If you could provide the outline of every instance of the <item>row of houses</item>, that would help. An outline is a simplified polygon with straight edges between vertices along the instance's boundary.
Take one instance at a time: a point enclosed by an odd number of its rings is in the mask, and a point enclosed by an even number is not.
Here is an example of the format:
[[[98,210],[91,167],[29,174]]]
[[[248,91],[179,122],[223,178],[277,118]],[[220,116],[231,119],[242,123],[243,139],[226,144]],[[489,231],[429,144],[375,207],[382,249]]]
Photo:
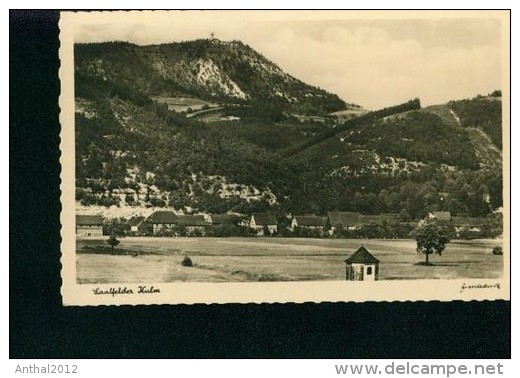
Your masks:
[[[155,212],[148,217],[132,217],[127,223],[130,229],[130,233],[136,235],[143,235],[149,233],[157,235],[182,227],[186,235],[197,234],[204,234],[207,226],[233,225],[249,227],[259,235],[276,234],[279,228],[278,218],[273,213],[256,213],[248,217],[231,214],[180,215],[176,214],[172,211],[161,210]],[[386,215],[370,216],[346,212],[332,212],[327,216],[305,215],[299,215],[292,217],[289,228],[293,230],[300,228],[316,230],[323,232],[328,231],[332,233],[339,229],[354,229],[364,224],[381,223],[386,220],[397,220],[397,215]],[[99,236],[103,234],[103,217],[96,215],[76,215],[76,234],[83,236]]]
[[[427,218],[431,220],[435,220],[439,221],[448,222],[452,224],[454,231],[458,234],[464,230],[471,232],[479,232],[485,227],[490,226],[492,222],[488,219],[484,217],[453,216],[452,216],[450,212],[440,212],[433,212],[429,213]]]
[[[146,219],[142,219],[142,225],[147,224],[151,229],[153,235],[157,235],[169,230],[182,227],[185,231],[185,235],[200,234],[204,234],[206,227],[210,225],[214,226],[229,225],[246,225],[243,218],[241,216],[233,214],[215,214],[193,215],[178,215],[171,211],[156,211]]]
[[[198,232],[203,234],[208,225],[246,225],[242,217],[234,214],[216,214],[194,215],[178,215],[171,211],[156,211],[148,217],[140,216],[133,217],[126,222],[130,235],[144,235],[149,234],[158,235],[167,230],[171,230],[175,228],[183,227],[187,235],[193,234]],[[80,236],[99,236],[103,235],[103,227],[105,223],[103,217],[99,215],[76,215],[76,234]]]
[[[134,217],[126,222],[131,235],[159,235],[181,229],[185,235],[204,235],[207,227],[211,225],[215,226],[230,225],[250,227],[257,235],[276,234],[279,230],[280,225],[276,216],[271,213],[257,213],[247,216],[232,214],[178,215],[172,211],[163,210],[155,212],[148,217]],[[416,221],[408,222],[402,222],[397,213],[386,213],[375,215],[367,215],[354,212],[329,212],[327,216],[305,215],[294,215],[286,225],[293,231],[299,229],[313,230],[323,234],[328,233],[332,235],[341,230],[356,230],[364,226],[403,223],[412,226],[418,225]],[[449,212],[433,212],[428,215],[428,219],[451,222],[457,233],[464,229],[478,233],[485,225],[489,225],[489,220],[485,218],[456,216],[452,216]],[[83,236],[102,236],[104,220],[100,215],[76,215],[76,234]]]

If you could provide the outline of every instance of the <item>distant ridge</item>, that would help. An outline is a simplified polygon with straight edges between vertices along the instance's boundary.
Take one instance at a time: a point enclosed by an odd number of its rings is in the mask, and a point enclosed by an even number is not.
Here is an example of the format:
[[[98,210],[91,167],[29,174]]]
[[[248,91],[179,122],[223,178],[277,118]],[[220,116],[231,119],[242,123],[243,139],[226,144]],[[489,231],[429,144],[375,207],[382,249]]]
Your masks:
[[[149,96],[188,96],[218,102],[246,104],[255,103],[259,104],[274,103],[290,112],[305,114],[326,114],[347,108],[345,102],[337,96],[319,88],[308,85],[286,73],[275,64],[248,46],[239,41],[224,42],[217,39],[198,39],[200,40],[158,45],[140,46],[123,42],[112,42],[75,45],[77,93],[79,97],[92,98],[99,92],[125,94],[131,98],[141,98]]]

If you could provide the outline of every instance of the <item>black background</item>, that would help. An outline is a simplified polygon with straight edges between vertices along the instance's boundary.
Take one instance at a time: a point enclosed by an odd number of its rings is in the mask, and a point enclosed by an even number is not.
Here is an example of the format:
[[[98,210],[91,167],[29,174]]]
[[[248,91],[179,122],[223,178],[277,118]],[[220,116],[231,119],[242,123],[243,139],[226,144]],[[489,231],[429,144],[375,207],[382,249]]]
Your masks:
[[[10,11],[10,291],[10,358],[323,358],[510,358],[510,302],[460,302],[348,303],[245,305],[211,305],[62,307],[61,302],[60,253],[59,106],[60,85],[58,76],[59,16],[58,11]]]

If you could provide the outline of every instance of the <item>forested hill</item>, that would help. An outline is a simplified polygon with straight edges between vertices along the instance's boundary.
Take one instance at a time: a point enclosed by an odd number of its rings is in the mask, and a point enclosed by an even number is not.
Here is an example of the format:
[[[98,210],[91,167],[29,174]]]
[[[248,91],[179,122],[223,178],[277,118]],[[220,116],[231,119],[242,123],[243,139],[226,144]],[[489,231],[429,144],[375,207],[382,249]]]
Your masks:
[[[193,97],[213,102],[240,104],[248,104],[258,106],[275,105],[290,113],[307,114],[326,114],[346,108],[346,104],[338,96],[304,83],[281,70],[278,66],[248,46],[239,41],[224,42],[217,39],[203,39],[194,41],[148,46],[139,46],[128,43],[116,42],[75,45],[75,60],[76,92],[78,97],[93,98],[100,93],[124,97],[139,103],[144,103],[151,97]]]
[[[167,207],[184,212],[245,213],[269,211],[281,214],[324,214],[328,211],[355,211],[369,213],[400,212],[402,219],[419,219],[430,211],[442,210],[462,215],[485,216],[502,206],[501,99],[499,91],[489,95],[422,108],[418,99],[370,113],[345,103],[336,96],[297,80],[242,43],[202,40],[190,42],[153,46],[137,46],[125,43],[88,44],[75,46],[76,104],[76,197],[78,205],[95,209],[129,209],[137,213],[147,208]],[[329,113],[351,108],[353,117],[339,119]]]
[[[500,99],[481,98],[433,106],[384,117],[368,123],[351,122],[343,125],[340,131],[329,138],[300,151],[287,159],[293,165],[302,167],[301,180],[307,184],[299,190],[298,212],[308,211],[321,212],[332,209],[339,209],[367,213],[400,212],[404,218],[420,218],[430,211],[449,211],[453,214],[467,214],[483,216],[502,206],[502,152],[492,140],[501,124]],[[478,104],[479,100],[492,104],[499,111],[490,112],[478,122],[472,112],[482,111]],[[452,109],[462,103],[467,113],[459,115]]]

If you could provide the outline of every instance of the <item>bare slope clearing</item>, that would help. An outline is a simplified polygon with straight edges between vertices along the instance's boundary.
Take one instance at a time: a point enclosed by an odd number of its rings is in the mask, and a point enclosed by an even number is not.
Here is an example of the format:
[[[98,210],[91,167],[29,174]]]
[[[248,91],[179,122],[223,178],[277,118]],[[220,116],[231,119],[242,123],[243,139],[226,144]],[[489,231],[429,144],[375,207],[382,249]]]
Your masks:
[[[151,99],[159,103],[163,104],[163,103],[167,104],[169,110],[172,110],[178,112],[183,112],[189,110],[194,111],[202,109],[204,106],[209,107],[215,107],[219,105],[209,102],[195,98],[181,97],[158,97],[151,97]]]

